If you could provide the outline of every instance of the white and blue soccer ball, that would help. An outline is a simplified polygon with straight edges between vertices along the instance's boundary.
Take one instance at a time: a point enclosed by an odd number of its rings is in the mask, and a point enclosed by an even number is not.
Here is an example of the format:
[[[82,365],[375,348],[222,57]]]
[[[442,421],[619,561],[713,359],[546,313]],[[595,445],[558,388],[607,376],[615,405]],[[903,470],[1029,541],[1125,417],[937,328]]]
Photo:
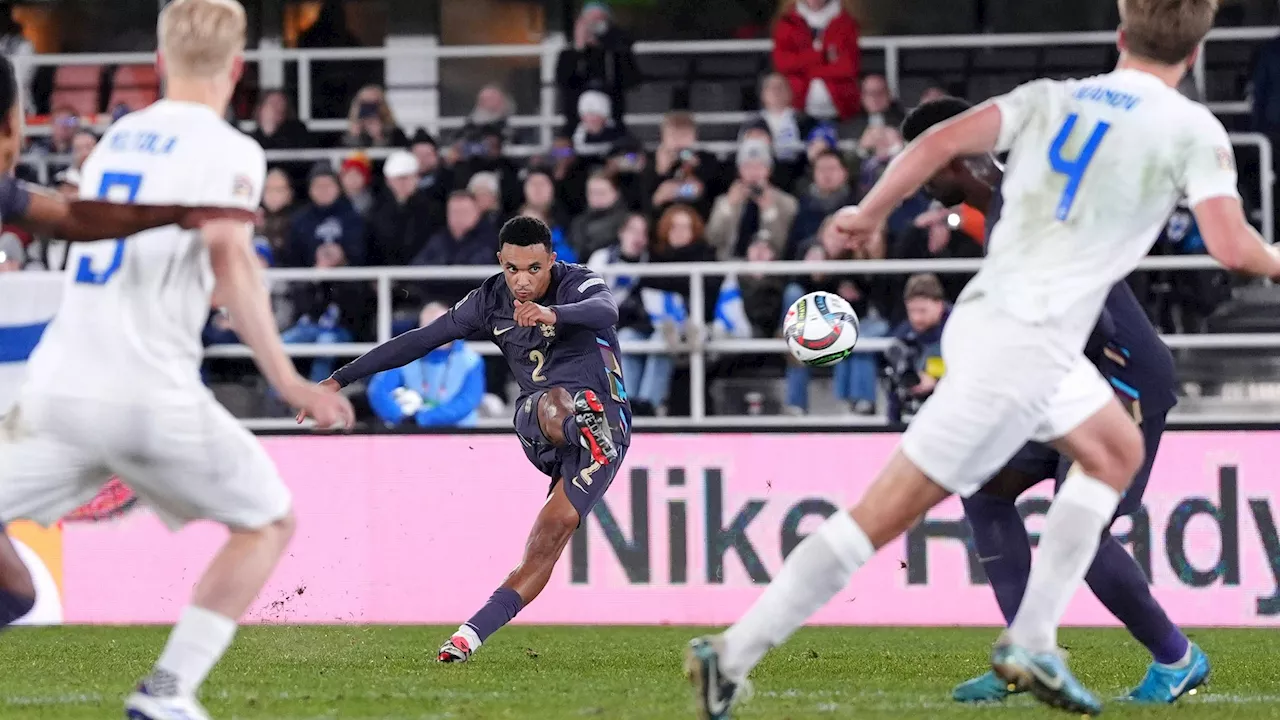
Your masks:
[[[859,322],[857,315],[847,301],[835,294],[820,291],[807,294],[800,298],[789,308],[784,321],[783,332],[791,354],[798,360],[806,365],[817,367],[830,366],[843,360],[851,354],[858,338]]]

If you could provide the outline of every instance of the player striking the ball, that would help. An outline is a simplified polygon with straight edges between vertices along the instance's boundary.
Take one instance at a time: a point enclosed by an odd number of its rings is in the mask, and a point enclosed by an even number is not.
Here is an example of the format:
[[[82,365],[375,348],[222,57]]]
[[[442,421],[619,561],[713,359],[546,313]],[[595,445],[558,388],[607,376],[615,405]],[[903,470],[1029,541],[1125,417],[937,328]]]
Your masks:
[[[618,308],[604,280],[584,267],[556,261],[549,228],[537,219],[518,217],[507,222],[500,231],[498,259],[502,269],[433,323],[396,337],[336,371],[323,385],[335,390],[380,372],[401,367],[448,343],[478,336],[489,337],[503,353],[523,392],[516,403],[515,428],[529,461],[552,480],[549,495],[529,536],[522,561],[484,605],[440,648],[437,659],[442,662],[463,662],[542,591],[571,536],[607,490],[628,449],[631,411],[623,385],[617,331]]]
[[[897,205],[955,159],[1009,151],[1002,191],[1005,202],[982,267],[957,300],[942,339],[948,373],[906,431],[888,463],[851,511],[836,513],[792,551],[771,585],[741,620],[720,636],[693,640],[685,660],[701,718],[726,719],[752,667],[842,589],[872,555],[950,494],[971,497],[1029,440],[1048,442],[1075,461],[1047,514],[1039,548],[1017,614],[992,651],[992,669],[999,678],[1057,708],[1097,715],[1103,706],[1071,673],[1058,650],[1056,627],[1097,552],[1100,538],[1144,460],[1142,434],[1083,350],[1112,286],[1134,270],[1183,196],[1193,209],[1209,253],[1230,269],[1262,276],[1280,276],[1280,251],[1265,244],[1243,214],[1230,142],[1221,124],[1206,108],[1176,92],[1218,10],[1216,0],[1120,0],[1119,63],[1115,72],[1083,80],[1032,82],[928,130],[895,159],[859,207],[842,210],[834,222],[855,248],[872,241]]]
[[[1146,454],[1144,463],[1115,511],[1116,518],[1139,512],[1169,411],[1176,403],[1174,361],[1127,282],[1121,281],[1109,291],[1098,323],[1085,346],[1085,354],[1109,382],[1142,430]],[[1169,703],[1204,683],[1209,671],[1208,657],[1173,624],[1153,596],[1143,571],[1109,530],[1104,530],[1098,551],[1084,579],[1095,595],[1151,653],[1154,659],[1143,679],[1127,697],[1134,702]],[[1012,622],[1025,591],[1031,564],[1031,542],[1015,503],[1018,496],[1046,478],[1054,478],[1060,487],[1071,464],[1049,445],[1028,442],[982,489],[962,500],[978,556],[983,565],[1006,623]],[[1000,214],[999,168],[991,156],[955,159],[930,179],[924,189],[948,207],[964,203],[985,214],[988,237]],[[912,141],[932,127],[967,111],[971,105],[959,98],[944,98],[923,104],[908,115],[902,126],[904,140]],[[959,702],[1003,701],[1010,694],[1008,684],[990,672],[957,686],[952,695]]]
[[[195,694],[232,641],[238,620],[265,584],[293,535],[291,497],[259,442],[214,399],[201,381],[202,335],[215,285],[240,338],[252,349],[263,373],[285,399],[327,425],[351,423],[353,413],[349,402],[301,379],[283,350],[251,243],[251,226],[241,219],[206,222],[198,233],[169,226],[116,241],[77,246],[72,252],[62,306],[28,362],[29,376],[12,411],[0,423],[0,522],[26,518],[48,526],[92,497],[116,474],[175,531],[189,520],[208,519],[225,525],[231,534],[205,572],[153,670],[126,702],[127,717],[142,720],[208,720]],[[243,68],[246,20],[242,7],[233,0],[173,0],[159,19],[159,62],[165,78],[166,98],[115,123],[84,164],[82,190],[100,197],[129,202],[228,205],[250,212],[258,208],[266,171],[262,148],[222,119]],[[4,541],[0,612],[7,621],[34,592],[11,544]]]

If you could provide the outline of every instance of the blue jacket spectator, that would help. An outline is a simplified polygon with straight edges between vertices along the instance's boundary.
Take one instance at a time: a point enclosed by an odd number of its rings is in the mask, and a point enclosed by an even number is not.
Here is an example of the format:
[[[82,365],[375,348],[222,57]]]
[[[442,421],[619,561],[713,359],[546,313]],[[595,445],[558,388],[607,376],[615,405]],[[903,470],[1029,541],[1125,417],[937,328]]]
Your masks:
[[[370,381],[367,392],[371,406],[380,419],[392,426],[412,419],[419,427],[470,427],[475,425],[486,388],[485,366],[480,355],[459,342],[436,349],[426,356],[403,367],[377,374]],[[446,306],[432,302],[423,308],[419,326],[424,326],[446,313]]]
[[[308,267],[313,264],[317,248],[324,243],[337,243],[342,246],[344,255],[349,265],[364,265],[367,253],[364,221],[349,201],[343,197],[337,174],[328,163],[318,163],[311,171],[309,177],[309,195],[311,203],[298,212],[291,224],[289,235],[290,265],[297,267]]]

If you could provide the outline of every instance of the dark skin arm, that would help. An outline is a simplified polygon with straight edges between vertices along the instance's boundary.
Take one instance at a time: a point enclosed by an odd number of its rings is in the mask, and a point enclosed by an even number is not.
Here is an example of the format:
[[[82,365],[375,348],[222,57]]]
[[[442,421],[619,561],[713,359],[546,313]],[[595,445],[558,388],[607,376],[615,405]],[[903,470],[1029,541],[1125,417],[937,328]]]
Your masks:
[[[132,205],[90,200],[68,200],[56,194],[29,187],[30,203],[24,216],[13,219],[17,224],[34,231],[71,242],[83,242],[128,236],[150,229],[175,224],[187,229],[197,228],[212,220],[219,219],[253,222],[255,213],[244,209],[228,208]]]

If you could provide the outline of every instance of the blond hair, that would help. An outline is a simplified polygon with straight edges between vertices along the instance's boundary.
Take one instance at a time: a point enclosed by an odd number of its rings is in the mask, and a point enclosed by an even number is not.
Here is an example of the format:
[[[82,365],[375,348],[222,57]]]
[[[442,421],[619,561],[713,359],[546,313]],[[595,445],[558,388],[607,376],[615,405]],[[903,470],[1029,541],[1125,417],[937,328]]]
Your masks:
[[[1121,27],[1129,50],[1135,55],[1167,65],[1178,65],[1191,56],[1212,27],[1218,6],[1218,0],[1118,0]]]
[[[161,11],[158,26],[159,48],[170,71],[175,75],[185,77],[212,77],[228,70],[236,56],[244,50],[246,39],[246,16],[243,8],[237,0],[174,0]]]

